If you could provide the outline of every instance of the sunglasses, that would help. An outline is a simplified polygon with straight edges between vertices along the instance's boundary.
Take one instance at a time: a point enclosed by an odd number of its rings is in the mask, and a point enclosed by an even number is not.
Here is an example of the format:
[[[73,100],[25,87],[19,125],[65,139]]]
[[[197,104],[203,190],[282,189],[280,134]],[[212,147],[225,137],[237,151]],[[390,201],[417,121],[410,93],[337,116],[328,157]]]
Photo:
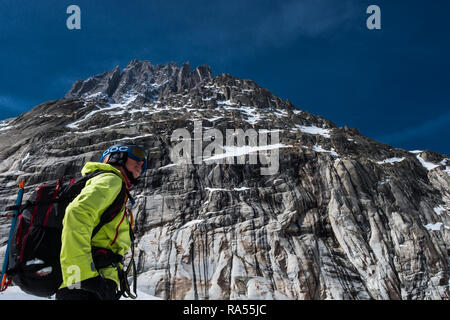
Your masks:
[[[146,151],[140,147],[136,146],[127,146],[127,150],[128,156],[129,157],[139,162],[139,161],[143,161],[142,173],[140,174],[144,174],[146,172],[147,168],[147,162],[148,156]]]
[[[128,155],[133,159],[137,161],[147,161],[147,154],[145,150],[137,146],[129,146],[128,149]]]

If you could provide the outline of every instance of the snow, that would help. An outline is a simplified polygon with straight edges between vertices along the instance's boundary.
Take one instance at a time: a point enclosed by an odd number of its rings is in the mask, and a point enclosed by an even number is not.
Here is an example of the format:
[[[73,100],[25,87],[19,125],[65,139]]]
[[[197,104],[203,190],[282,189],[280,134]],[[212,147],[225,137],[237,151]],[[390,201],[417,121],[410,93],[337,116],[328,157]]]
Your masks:
[[[417,154],[416,157],[418,160],[422,165],[422,166],[428,170],[431,170],[437,167],[439,167],[439,165],[433,164],[435,163],[425,161],[420,155],[421,154]]]
[[[198,224],[204,221],[203,219],[196,219],[198,220],[193,220],[188,222],[181,227],[180,229],[191,226]]]
[[[431,223],[423,226],[429,230],[434,231],[440,231],[440,230],[443,225],[445,229],[450,230],[450,227],[446,225],[442,222],[437,222],[433,224]],[[448,207],[446,206],[440,205],[435,207],[434,206],[433,211],[439,216],[441,216],[442,212],[445,212]]]
[[[229,100],[219,100],[215,102],[220,105],[225,105],[230,106],[235,105],[237,104],[233,103]]]
[[[73,129],[77,129],[79,124],[84,121],[91,118],[94,114],[111,110],[118,110],[115,112],[107,112],[107,114],[112,115],[120,115],[127,111],[127,106],[136,100],[141,94],[126,94],[121,97],[121,98],[123,102],[121,103],[117,103],[109,104],[108,106],[101,108],[97,105],[97,110],[92,111],[82,118],[70,124],[66,125],[66,127]],[[141,111],[143,110],[138,110]]]
[[[282,129],[274,129],[270,130],[266,129],[261,129],[257,131],[259,132],[257,133],[266,133],[279,132],[279,133],[283,131]]]
[[[120,100],[124,101],[121,103],[126,106],[135,101],[141,94],[126,94],[121,97],[122,99]]]
[[[133,108],[128,110],[127,112],[130,113],[135,113],[139,112],[143,113],[146,112],[150,112],[150,111],[149,107],[142,107],[138,108]],[[152,112],[155,113],[157,112]]]
[[[278,118],[282,118],[287,116],[288,115],[286,110],[278,110],[274,111],[274,113]]]
[[[314,145],[313,148],[313,150],[317,152],[330,153],[334,156],[338,156],[340,155],[336,153],[334,149],[335,148],[331,148],[331,150],[326,150],[322,148],[322,147],[318,145]]]
[[[15,286],[9,286],[5,291],[0,293],[0,300],[54,300],[54,296],[46,298],[44,297],[39,297],[28,294],[22,291],[19,287]]]
[[[444,224],[442,222],[438,222],[434,224],[428,224],[424,226],[429,230],[435,231],[439,231],[441,226]]]
[[[230,191],[230,190],[222,188],[212,188],[206,187],[205,189],[211,192],[218,191]]]
[[[228,110],[238,110],[242,113],[246,114],[246,115],[248,119],[244,121],[250,124],[254,124],[261,120],[261,116],[260,114],[255,107],[246,106],[236,107],[231,107],[236,104],[231,103],[229,100],[224,101],[219,101],[216,103],[224,105],[223,109]]]
[[[12,128],[12,126],[7,125],[14,119],[5,119],[7,120],[0,121],[0,131],[8,130]]]
[[[421,163],[423,167],[427,169],[429,171],[438,167],[441,165],[445,165],[448,159],[449,158],[447,158],[443,160],[438,164],[426,161],[420,156],[420,153],[424,151],[422,150],[413,150],[408,152],[412,153],[417,155],[416,156],[417,160]],[[444,169],[444,173],[445,172],[449,175],[450,175],[450,171],[449,167],[446,166],[446,169]]]
[[[97,106],[98,109],[90,112],[81,119],[78,120],[70,124],[66,125],[66,127],[74,129],[77,129],[79,124],[80,123],[88,119],[89,119],[95,114],[109,110],[115,109],[119,107],[122,107],[122,105],[118,104],[111,104],[109,107],[101,108]]]
[[[211,192],[218,191],[232,191],[232,190],[221,188],[212,188],[206,187],[205,189]],[[251,188],[243,186],[244,187],[233,188],[233,191],[243,191],[251,189]]]
[[[238,187],[240,188],[235,188],[232,190],[239,191],[243,191],[251,189],[248,187]]]
[[[84,121],[89,118],[93,115],[101,111],[102,110],[97,110],[89,113],[88,115],[81,119],[70,124],[69,124],[65,126],[72,129],[76,129],[78,128],[78,124]]]
[[[387,179],[383,181],[378,181],[377,183],[378,185],[382,185],[390,181],[389,177],[388,179]]]
[[[233,146],[224,146],[225,153],[215,155],[203,160],[204,161],[211,161],[224,158],[231,157],[240,156],[255,152],[261,151],[265,151],[270,150],[282,148],[292,147],[292,145],[286,145],[280,143],[276,144],[263,146],[243,146],[239,147]]]
[[[30,153],[28,152],[25,157],[21,160],[21,164],[22,164],[27,160],[29,159],[30,155]]]
[[[12,126],[2,126],[4,127],[0,127],[0,131],[3,131],[8,130],[12,128]]]
[[[426,229],[433,231],[440,231],[440,229],[443,225],[445,228],[445,229],[450,230],[450,227],[449,227],[445,225],[441,222],[438,222],[434,224],[429,223],[431,224],[424,225]]]
[[[91,100],[103,97],[107,97],[106,96],[105,94],[101,92],[96,92],[98,93],[95,93],[88,95],[83,98],[86,100]]]
[[[127,111],[124,109],[114,112],[108,113],[106,114],[116,116],[122,115]]]
[[[246,120],[245,121],[250,124],[255,124],[259,121],[261,120],[261,115],[259,113],[255,114],[252,114],[247,112],[248,119]]]
[[[446,172],[450,177],[450,167],[448,166],[445,167],[447,168],[443,171]]]
[[[403,161],[406,158],[404,157],[401,158],[395,157],[391,158],[390,158],[380,161],[375,162],[378,164],[384,164],[388,163],[392,164],[394,163]]]
[[[217,116],[215,117],[209,118],[205,118],[203,119],[210,121],[208,122],[213,122],[215,121],[224,118],[221,116]]]
[[[40,297],[31,295],[24,292],[17,286],[9,286],[4,292],[0,292],[0,300],[54,300],[55,298],[54,296],[48,297]],[[139,283],[138,281],[137,297],[135,300],[162,300],[162,299],[152,295],[146,293],[139,290]],[[126,298],[122,297],[121,300],[133,300],[133,299]]]
[[[444,211],[447,210],[441,205],[438,206],[434,208],[433,209],[436,214],[439,215]]]
[[[138,136],[130,137],[126,137],[119,139],[115,140],[117,141],[132,140],[153,136],[153,134],[147,134]]]
[[[166,165],[158,168],[158,170],[163,169],[169,168],[175,166],[179,165],[178,164],[174,164],[173,163]]]
[[[330,138],[330,129],[318,128],[320,127],[314,126],[304,126],[295,124],[296,128],[301,130],[302,132],[315,135],[320,135],[326,138]]]
[[[159,84],[155,82],[155,83],[150,84],[150,85],[152,88],[153,89],[157,89],[161,87],[162,86],[166,85],[169,81],[169,79],[165,80],[164,82],[160,83]]]

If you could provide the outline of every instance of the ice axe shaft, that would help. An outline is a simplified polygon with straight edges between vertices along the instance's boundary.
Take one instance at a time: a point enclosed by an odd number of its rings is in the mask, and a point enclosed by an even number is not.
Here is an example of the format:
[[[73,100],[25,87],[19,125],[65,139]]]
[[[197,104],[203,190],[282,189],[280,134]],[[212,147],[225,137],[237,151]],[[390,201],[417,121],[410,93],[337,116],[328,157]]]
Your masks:
[[[14,211],[13,219],[12,221],[9,235],[6,249],[2,268],[1,279],[1,284],[0,291],[5,291],[11,281],[7,281],[7,272],[9,256],[9,252],[10,244],[14,231],[17,218],[20,212],[19,209],[21,205],[24,191],[25,180],[23,179],[19,184],[19,191],[17,195],[16,202],[16,208]]]

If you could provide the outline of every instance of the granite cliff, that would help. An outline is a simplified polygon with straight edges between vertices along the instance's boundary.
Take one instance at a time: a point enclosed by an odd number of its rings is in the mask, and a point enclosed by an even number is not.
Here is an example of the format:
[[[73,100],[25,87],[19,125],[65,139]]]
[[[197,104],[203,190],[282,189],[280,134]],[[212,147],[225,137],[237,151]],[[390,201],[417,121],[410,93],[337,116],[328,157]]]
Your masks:
[[[18,117],[0,122],[0,209],[14,202],[18,181],[26,178],[26,192],[45,181],[78,174],[86,161],[98,161],[101,152],[114,143],[134,142],[144,146],[150,153],[149,169],[133,193],[137,199],[134,207],[139,290],[164,299],[449,299],[450,209],[450,165],[448,156],[425,150],[409,151],[392,147],[363,136],[357,130],[338,126],[331,121],[297,108],[251,81],[224,74],[214,76],[208,65],[192,69],[188,63],[179,66],[174,63],[154,66],[150,62],[133,60],[122,70],[118,68],[75,83],[64,98],[43,103]],[[192,161],[174,162],[170,152],[179,141],[172,135],[179,128],[192,135],[183,137],[194,149]],[[233,145],[233,140],[225,142],[228,130],[235,135],[245,131],[267,139],[267,144],[250,147]],[[276,155],[275,173],[262,174],[263,156],[250,163],[251,155]],[[0,243],[3,254],[8,234],[9,219],[0,217]],[[215,132],[215,142],[222,142],[224,152],[205,153]],[[217,140],[218,132],[223,133],[224,141]],[[244,139],[247,144],[254,135],[248,134]]]

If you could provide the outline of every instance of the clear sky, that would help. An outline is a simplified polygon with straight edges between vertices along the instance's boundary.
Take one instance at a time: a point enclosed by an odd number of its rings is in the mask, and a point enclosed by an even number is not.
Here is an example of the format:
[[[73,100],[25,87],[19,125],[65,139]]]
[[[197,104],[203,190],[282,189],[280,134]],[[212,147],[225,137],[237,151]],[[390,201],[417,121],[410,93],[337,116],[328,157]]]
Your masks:
[[[0,0],[0,119],[16,116],[43,102],[63,97],[77,79],[84,79],[111,69],[118,65],[123,69],[131,59],[149,60],[155,65],[173,61],[180,64],[188,60],[193,68],[202,64],[208,64],[215,75],[225,73],[252,80],[284,99],[288,98],[295,106],[335,122],[339,126],[347,125],[352,128],[358,128],[363,135],[407,150],[426,149],[450,155],[449,129],[450,125],[450,0],[251,0],[162,0],[131,0],[125,1],[101,0],[42,0],[38,1],[12,0]],[[81,30],[70,30],[66,27],[67,7],[74,4],[81,8]],[[381,30],[370,30],[366,27],[367,7],[374,4],[381,8]]]

